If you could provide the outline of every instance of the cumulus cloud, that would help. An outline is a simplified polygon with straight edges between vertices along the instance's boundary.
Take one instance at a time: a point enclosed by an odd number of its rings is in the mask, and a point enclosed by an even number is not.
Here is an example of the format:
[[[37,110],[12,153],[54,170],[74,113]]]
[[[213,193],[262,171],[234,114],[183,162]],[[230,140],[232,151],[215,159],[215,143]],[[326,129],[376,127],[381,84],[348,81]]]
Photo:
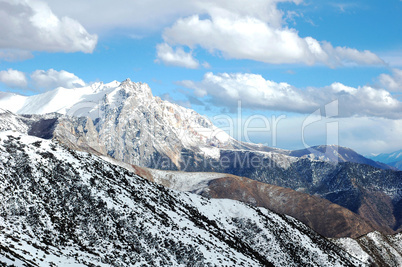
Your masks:
[[[4,83],[6,85],[13,88],[24,88],[28,85],[27,79],[24,73],[23,72],[11,69],[6,70],[0,71],[0,82]]]
[[[81,87],[86,85],[84,81],[72,73],[65,71],[66,70],[57,71],[53,69],[46,70],[48,71],[42,70],[37,70],[32,73],[30,77],[33,83],[36,88],[48,90],[58,88],[56,87],[73,88]]]
[[[167,65],[183,67],[187,68],[194,69],[198,68],[200,66],[199,62],[195,59],[193,57],[191,53],[187,53],[180,47],[178,47],[174,50],[172,47],[165,43],[162,43],[157,45],[157,57],[156,62],[162,62]]]
[[[203,81],[199,83],[188,81],[181,82],[181,85],[194,89],[197,96],[202,97],[210,96],[211,101],[218,105],[230,107],[236,107],[238,103],[241,99],[243,107],[258,109],[273,109],[286,110],[305,113],[315,108],[317,105],[309,100],[304,98],[301,91],[286,83],[278,83],[271,81],[265,80],[262,76],[253,74],[240,74],[242,73],[230,74],[226,73],[214,75],[210,72],[205,74]]]
[[[200,15],[195,15],[185,18],[178,19],[175,24],[164,31],[163,37],[166,42],[173,45],[185,45],[192,48],[199,46],[210,51],[212,53],[218,52],[223,54],[226,58],[243,59],[249,59],[273,64],[294,63],[303,63],[308,65],[312,65],[318,63],[323,63],[332,67],[351,63],[367,65],[374,64],[383,64],[383,61],[376,55],[369,51],[359,51],[355,49],[344,47],[333,47],[329,42],[320,42],[311,37],[301,38],[296,30],[285,27],[277,27],[258,18],[247,16],[242,17],[213,15],[211,11],[211,18],[200,19]]]
[[[398,92],[402,92],[402,70],[400,69],[392,69],[392,75],[386,74],[381,74],[378,79],[381,86],[385,88],[390,91]]]
[[[339,106],[339,117],[365,116],[380,117],[395,119],[401,118],[402,112],[402,103],[391,95],[388,91],[367,86],[356,88],[346,86],[340,83],[334,83],[329,86],[321,88],[315,88],[299,89],[287,83],[279,83],[265,79],[260,75],[244,73],[240,73],[228,74],[229,73],[215,74],[209,72],[204,75],[204,79],[200,82],[186,81],[179,82],[181,85],[194,90],[195,95],[202,97],[218,106],[228,107],[232,109],[237,107],[239,101],[241,101],[242,107],[247,108],[265,110],[276,110],[288,112],[306,113],[310,113],[320,108],[333,101],[338,100]]]
[[[66,17],[58,18],[52,11],[46,3],[38,0],[18,0],[12,1],[4,0],[0,0],[0,49],[9,49],[25,51],[20,53],[27,53],[27,51],[69,52],[80,52],[91,53],[97,44],[97,36],[89,34],[81,24],[72,18]]]

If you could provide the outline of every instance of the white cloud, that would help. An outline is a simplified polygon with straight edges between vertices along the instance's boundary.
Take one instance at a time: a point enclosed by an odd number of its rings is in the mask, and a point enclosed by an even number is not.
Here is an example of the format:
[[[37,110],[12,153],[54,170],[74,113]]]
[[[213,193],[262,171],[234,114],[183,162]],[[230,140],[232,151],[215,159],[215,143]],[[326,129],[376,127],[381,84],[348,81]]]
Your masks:
[[[400,69],[392,69],[392,75],[386,74],[381,74],[378,79],[381,86],[385,88],[390,91],[401,92],[402,92],[402,70]]]
[[[81,24],[75,20],[68,17],[58,18],[52,11],[46,3],[38,0],[18,0],[12,1],[4,0],[0,0],[0,49],[11,49],[25,51],[71,52],[80,52],[91,53],[94,49],[97,42],[97,36],[89,34]]]
[[[15,87],[24,88],[26,87],[28,83],[25,75],[23,72],[11,69],[7,69],[9,70],[0,71],[0,82],[1,82],[8,86],[15,88]]]
[[[380,64],[384,64],[384,61],[381,59],[375,54],[367,50],[361,51],[356,50],[358,49],[354,49],[346,47],[337,47],[333,49],[332,50],[331,46],[328,45],[324,48],[330,55],[331,53],[336,60],[335,64],[340,63],[348,64],[349,63],[355,63],[363,65]]]
[[[165,43],[162,43],[157,45],[157,57],[156,62],[162,62],[167,65],[184,67],[186,68],[195,69],[199,67],[200,66],[199,62],[195,59],[193,57],[191,53],[186,53],[181,47],[177,47],[174,51],[172,47]]]
[[[203,62],[201,65],[205,68],[207,69],[211,68],[211,65],[207,62]]]
[[[204,79],[200,82],[186,81],[179,82],[181,85],[194,90],[194,93],[199,97],[204,97],[209,101],[218,106],[228,107],[232,109],[237,107],[238,101],[241,101],[243,107],[247,108],[265,110],[276,110],[288,112],[307,113],[311,113],[318,109],[335,100],[339,100],[339,112],[338,116],[343,117],[363,116],[380,117],[395,119],[399,119],[402,114],[402,103],[391,95],[388,91],[367,86],[356,88],[346,86],[340,83],[334,83],[329,86],[321,88],[308,88],[304,90],[297,88],[286,83],[278,83],[269,80],[265,80],[261,75],[237,73],[233,74],[224,73],[216,75],[210,72],[204,75]]]
[[[56,87],[73,88],[85,86],[85,82],[72,73],[65,71],[66,70],[57,71],[53,69],[46,70],[48,71],[41,70],[37,70],[33,72],[30,76],[33,83],[36,88],[48,90],[58,88]]]
[[[63,0],[45,0],[52,8],[56,14],[68,16],[75,18],[88,28],[99,30],[118,28],[145,29],[150,30],[155,29],[159,29],[174,22],[179,17],[184,17],[196,14],[215,14],[235,16],[239,15],[244,16],[252,16],[274,25],[280,25],[282,22],[282,12],[275,7],[277,2],[288,2],[301,3],[301,0],[255,0],[252,4],[246,3],[242,0],[190,0],[186,1],[178,0],[172,0],[168,1],[160,0],[135,1],[119,0],[114,1],[104,0],[71,0],[67,1]]]
[[[211,18],[201,19],[199,15],[195,15],[177,20],[175,24],[164,31],[163,37],[166,42],[173,45],[185,45],[193,48],[198,45],[212,53],[219,52],[228,58],[243,59],[249,59],[262,62],[275,64],[292,63],[303,63],[308,65],[312,65],[318,63],[323,63],[332,67],[338,65],[342,65],[351,63],[367,65],[374,64],[383,64],[383,61],[377,56],[369,51],[361,51],[345,47],[333,47],[329,42],[320,42],[311,37],[301,38],[296,30],[283,27],[275,27],[271,24],[257,18],[248,16],[230,16],[214,15],[211,11]]]
[[[253,74],[240,74],[242,73],[230,74],[225,73],[216,75],[210,72],[205,74],[203,81],[199,83],[188,81],[180,83],[184,86],[194,89],[197,96],[202,97],[209,96],[214,103],[221,106],[233,107],[237,107],[237,104],[241,99],[243,107],[257,109],[273,109],[286,110],[305,113],[315,108],[317,104],[313,103],[308,99],[304,99],[302,92],[286,83],[278,83],[271,81],[265,80],[262,76]]]

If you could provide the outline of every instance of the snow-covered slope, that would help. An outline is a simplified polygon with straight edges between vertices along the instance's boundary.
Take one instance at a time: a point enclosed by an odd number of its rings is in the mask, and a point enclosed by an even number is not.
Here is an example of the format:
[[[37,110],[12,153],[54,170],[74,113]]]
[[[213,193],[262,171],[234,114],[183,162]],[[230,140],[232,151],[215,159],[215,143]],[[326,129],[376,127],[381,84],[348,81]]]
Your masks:
[[[373,263],[379,266],[402,266],[402,233],[386,236],[378,232],[373,232],[356,239],[347,238],[333,239],[332,241],[339,246],[343,248],[348,252],[355,257],[368,264]]]
[[[253,179],[261,182],[289,188],[306,193],[323,197],[358,214],[380,226],[377,230],[388,233],[402,229],[401,205],[402,201],[402,173],[379,170],[363,164],[349,163],[355,161],[362,163],[370,163],[349,149],[337,150],[333,147],[315,147],[317,151],[329,148],[329,155],[326,149],[323,157],[304,151],[294,154],[290,151],[278,150],[267,147],[238,142],[219,130],[206,118],[193,111],[154,97],[148,85],[141,83],[135,83],[127,80],[121,83],[116,82],[105,85],[100,83],[84,88],[70,89],[60,88],[39,96],[25,98],[23,107],[18,112],[26,111],[40,113],[40,108],[27,109],[40,103],[48,111],[57,111],[71,115],[37,118],[33,116],[20,116],[28,120],[28,134],[57,140],[71,148],[110,156],[125,163],[159,169],[228,173]],[[76,93],[72,100],[61,101],[66,92]],[[4,125],[14,125],[16,117],[10,117],[13,121]],[[75,117],[88,114],[89,118]]]
[[[23,96],[11,93],[5,94],[0,98],[0,107],[11,111],[18,114],[43,114],[56,112],[62,114],[68,114],[78,116],[87,115],[88,112],[95,116],[96,116],[96,112],[90,113],[96,109],[97,104],[101,101],[105,94],[112,92],[120,83],[115,81],[110,83],[104,84],[101,82],[93,84],[89,86],[70,89],[63,88],[61,87],[45,93],[31,96]]]
[[[150,182],[126,170],[87,153],[77,152],[64,148],[50,141],[13,132],[1,132],[0,140],[0,262],[20,266],[62,266],[70,264],[76,266],[129,266],[143,264],[157,266],[177,265],[252,266],[356,266],[361,263],[295,219],[276,214],[263,208],[254,208],[233,200],[209,200],[193,194],[175,192]]]
[[[386,163],[390,163],[398,161],[402,161],[402,150],[398,150],[391,153],[382,153],[378,155],[370,157],[371,158],[374,160],[375,160]]]
[[[13,113],[7,110],[0,108],[0,132],[3,131],[9,130],[16,131],[22,133],[28,133],[29,126],[27,125],[21,116],[16,115]]]
[[[198,135],[198,139],[205,140],[216,138],[216,142],[223,144],[231,139],[226,133],[213,126],[209,120],[190,109],[185,108],[153,96],[151,90],[147,84],[143,83],[134,83],[128,79],[120,83],[116,81],[105,84],[101,82],[95,83],[89,86],[70,89],[60,87],[46,93],[30,96],[25,96],[9,93],[4,93],[0,100],[0,107],[4,110],[8,110],[17,114],[35,114],[58,113],[77,117],[84,116],[88,116],[93,120],[102,119],[112,110],[116,112],[120,109],[133,109],[138,112],[144,111],[137,106],[144,106],[149,114],[155,114],[163,116],[166,125],[170,124],[176,128],[176,134],[191,144],[193,137],[186,134],[186,130],[192,130],[194,134]],[[140,104],[134,107],[128,104],[133,103]],[[154,122],[161,122],[157,120]]]

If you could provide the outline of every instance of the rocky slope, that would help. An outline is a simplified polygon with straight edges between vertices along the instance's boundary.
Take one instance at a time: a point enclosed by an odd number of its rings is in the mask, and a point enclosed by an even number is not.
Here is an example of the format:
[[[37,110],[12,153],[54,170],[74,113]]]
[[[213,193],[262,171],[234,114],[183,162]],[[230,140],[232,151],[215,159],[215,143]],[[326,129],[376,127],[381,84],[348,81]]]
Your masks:
[[[193,194],[176,192],[150,182],[121,167],[112,164],[90,154],[72,151],[50,141],[13,132],[0,132],[0,262],[4,265],[31,266],[54,266],[61,265],[90,266],[99,265],[103,266],[158,265],[210,265],[214,266],[231,265],[254,266],[353,266],[363,264],[303,224],[290,217],[279,215],[266,209],[253,207],[231,200],[209,200]]]
[[[144,172],[140,171],[139,174],[170,188],[186,191],[201,193],[206,196],[218,198],[225,197],[268,208],[281,213],[290,215],[302,221],[324,236],[333,237],[356,237],[374,230],[389,233],[393,232],[389,227],[365,220],[357,215],[346,210],[337,205],[332,205],[321,198],[314,197],[287,189],[277,187],[238,177],[219,174],[214,175],[203,173],[199,174],[174,172],[174,175],[166,175],[155,170]],[[53,114],[45,115],[31,115],[19,116],[9,112],[0,113],[0,128],[28,133],[42,137],[48,137],[49,133],[53,131],[53,137],[71,148],[90,152],[97,155],[106,154],[97,137],[96,132],[90,118],[78,118]],[[285,167],[295,162],[297,158],[271,152],[263,152],[280,163]],[[222,189],[222,185],[226,185],[231,182],[230,191]],[[286,206],[276,200],[280,196],[281,201],[287,199]],[[211,178],[230,178],[230,182],[223,179],[207,180]],[[200,181],[200,176],[203,181],[195,190],[194,186]],[[208,185],[212,189],[206,192]],[[136,167],[136,171],[144,168]],[[185,179],[176,179],[180,176]],[[326,214],[321,212],[326,209]],[[109,156],[104,158],[110,160]],[[254,199],[259,199],[258,203]]]

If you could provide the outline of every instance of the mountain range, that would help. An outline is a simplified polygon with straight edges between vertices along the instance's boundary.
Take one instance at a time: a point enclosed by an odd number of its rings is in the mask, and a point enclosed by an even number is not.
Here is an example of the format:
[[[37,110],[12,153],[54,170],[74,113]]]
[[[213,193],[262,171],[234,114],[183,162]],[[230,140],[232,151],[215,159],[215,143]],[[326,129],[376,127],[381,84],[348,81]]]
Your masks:
[[[129,164],[158,169],[227,173],[282,187],[290,188],[297,191],[319,196],[348,209],[374,224],[376,229],[388,234],[399,231],[402,219],[400,210],[402,195],[401,173],[393,171],[391,167],[366,158],[347,148],[336,146],[322,146],[293,151],[278,149],[237,141],[212,124],[209,119],[193,111],[153,96],[151,90],[147,84],[126,80],[120,83],[114,82],[106,84],[96,83],[87,87],[72,89],[59,88],[41,95],[24,97],[12,94],[4,95],[0,100],[0,105],[19,113],[29,112],[30,115],[15,117],[9,120],[24,120],[28,125],[24,126],[31,135],[52,138],[70,146],[70,148],[106,155]],[[45,112],[54,112],[47,115],[37,115]],[[67,97],[69,93],[74,96]]]
[[[400,249],[394,243],[368,241],[374,238],[370,233],[376,231],[383,240],[399,239],[399,235],[382,237],[402,230],[402,174],[389,165],[366,158],[347,148],[336,146],[320,146],[293,151],[279,149],[237,141],[211,123],[209,119],[193,111],[153,96],[150,87],[143,83],[126,82],[96,83],[86,87],[71,89],[59,88],[43,94],[29,97],[6,93],[0,94],[0,131],[7,131],[8,143],[17,143],[25,149],[30,135],[41,139],[31,142],[48,142],[51,147],[61,143],[64,150],[75,155],[85,155],[81,151],[91,153],[96,160],[139,179],[147,178],[152,186],[156,183],[181,192],[192,198],[206,200],[183,192],[196,193],[210,199],[233,199],[247,203],[252,210],[266,208],[275,212],[292,216],[326,237],[342,237],[340,246],[350,254],[360,248],[357,262],[350,261],[347,265],[366,264],[374,263],[379,265],[399,263]],[[253,261],[263,265],[284,263],[279,260],[267,258]],[[89,262],[91,255],[76,258],[80,262]],[[116,172],[105,175],[111,179],[120,179]],[[32,167],[36,161],[44,161],[39,157],[26,164]],[[76,166],[69,166],[68,172],[77,172]],[[3,174],[2,179],[8,184],[9,174]],[[388,251],[382,257],[377,255],[381,249]],[[174,259],[169,253],[162,258]],[[377,243],[376,249],[366,243]],[[11,158],[16,158],[17,154],[7,154]],[[96,171],[91,168],[87,176]],[[120,206],[126,201],[116,201]],[[323,265],[322,261],[311,265]],[[283,257],[291,256],[277,252]],[[10,251],[7,257],[17,252]],[[389,245],[396,251],[390,252]],[[177,258],[170,262],[179,263]],[[226,204],[219,204],[226,210]],[[27,155],[39,153],[31,151]],[[248,247],[253,242],[246,241]],[[147,200],[153,203],[157,199]],[[79,162],[86,161],[80,157]]]

